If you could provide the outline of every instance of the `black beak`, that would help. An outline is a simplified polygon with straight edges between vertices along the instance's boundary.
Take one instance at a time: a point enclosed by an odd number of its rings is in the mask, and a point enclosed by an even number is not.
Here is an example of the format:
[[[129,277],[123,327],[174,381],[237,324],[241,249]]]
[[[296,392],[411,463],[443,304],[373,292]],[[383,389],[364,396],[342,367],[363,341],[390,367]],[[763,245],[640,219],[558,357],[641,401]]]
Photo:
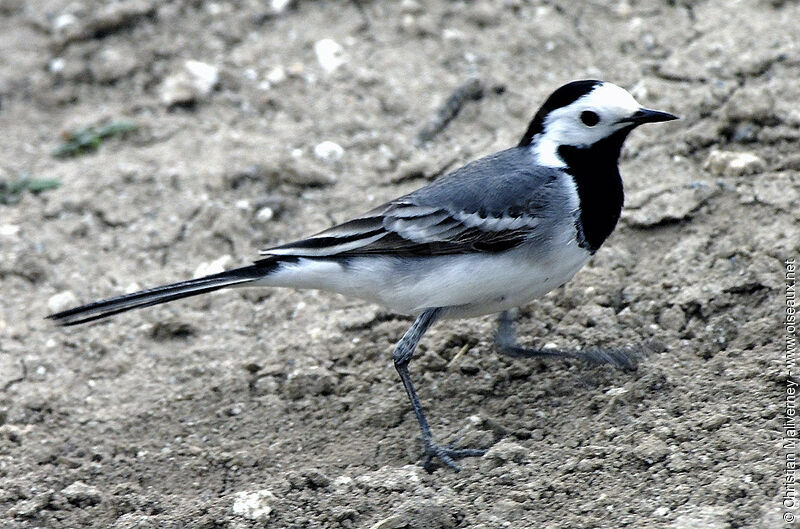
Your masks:
[[[641,108],[630,117],[620,120],[620,123],[630,123],[638,126],[645,123],[652,123],[669,121],[679,119],[678,116],[665,112],[643,108]]]

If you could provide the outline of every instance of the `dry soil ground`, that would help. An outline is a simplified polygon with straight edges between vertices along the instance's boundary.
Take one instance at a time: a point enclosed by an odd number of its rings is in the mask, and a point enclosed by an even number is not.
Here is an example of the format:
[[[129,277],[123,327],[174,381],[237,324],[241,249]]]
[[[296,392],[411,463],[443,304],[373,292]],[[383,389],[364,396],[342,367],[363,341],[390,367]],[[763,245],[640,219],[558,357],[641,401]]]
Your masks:
[[[2,527],[362,527],[401,528],[531,527],[778,528],[784,523],[784,405],[788,374],[783,351],[784,259],[798,256],[798,188],[800,121],[800,3],[793,1],[596,0],[337,2],[178,1],[0,0],[0,179],[56,178],[61,186],[38,194],[24,192],[0,208],[0,521]],[[425,339],[412,369],[438,436],[493,447],[486,457],[463,461],[464,472],[423,471],[417,426],[391,364],[390,350],[410,321],[335,295],[284,290],[227,292],[133,313],[91,326],[62,330],[41,319],[52,309],[191,276],[199,269],[248,263],[261,247],[315,232],[415,187],[458,164],[516,143],[543,97],[568,79],[604,78],[630,88],[643,104],[681,114],[682,121],[635,132],[622,155],[628,207],[615,234],[573,282],[522,310],[519,331],[523,341],[569,347],[650,345],[654,350],[634,375],[564,362],[517,361],[497,356],[491,343],[493,318],[440,323]],[[51,156],[65,131],[122,119],[135,121],[136,131],[104,141],[95,152],[62,160]],[[422,145],[414,141],[451,93],[471,80],[481,86],[482,98],[468,100],[447,128]]]

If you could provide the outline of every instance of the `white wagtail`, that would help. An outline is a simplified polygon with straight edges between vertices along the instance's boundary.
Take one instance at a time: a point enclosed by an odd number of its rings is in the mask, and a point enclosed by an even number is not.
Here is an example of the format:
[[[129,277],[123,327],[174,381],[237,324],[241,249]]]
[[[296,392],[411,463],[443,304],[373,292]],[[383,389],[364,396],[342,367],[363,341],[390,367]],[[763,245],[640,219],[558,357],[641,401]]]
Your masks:
[[[538,111],[517,146],[476,160],[411,193],[384,204],[360,216],[305,239],[263,250],[263,258],[246,267],[95,302],[48,316],[61,326],[84,323],[137,308],[145,307],[234,286],[261,286],[317,289],[336,292],[381,304],[397,313],[416,315],[416,320],[394,348],[393,359],[420,427],[426,450],[426,467],[435,457],[456,470],[455,458],[483,455],[484,450],[439,445],[435,443],[407,369],[420,338],[437,319],[469,317],[502,312],[498,340],[501,351],[516,356],[559,356],[549,350],[525,349],[515,344],[508,311],[563,285],[589,260],[615,228],[623,203],[623,186],[617,163],[624,140],[640,124],[678,119],[669,113],[643,108],[626,90],[605,81],[583,80],[566,84],[555,91]],[[626,359],[599,356],[603,360],[624,368]]]

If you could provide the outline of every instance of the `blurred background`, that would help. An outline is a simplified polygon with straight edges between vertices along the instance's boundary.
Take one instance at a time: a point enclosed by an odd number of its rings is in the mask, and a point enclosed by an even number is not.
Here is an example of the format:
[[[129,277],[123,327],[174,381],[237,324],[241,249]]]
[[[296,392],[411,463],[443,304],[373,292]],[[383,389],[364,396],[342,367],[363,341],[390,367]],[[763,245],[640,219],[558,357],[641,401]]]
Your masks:
[[[541,527],[776,528],[785,514],[785,388],[793,380],[784,351],[784,260],[798,256],[800,100],[799,3],[791,0],[396,1],[0,1],[0,519],[4,527],[358,527],[391,528]],[[492,317],[441,323],[428,334],[412,367],[438,438],[491,447],[486,457],[464,461],[464,472],[423,472],[416,424],[391,363],[390,351],[409,320],[333,294],[276,290],[226,292],[129,314],[88,327],[56,330],[41,318],[78,303],[249,263],[262,248],[313,233],[418,187],[476,157],[516,144],[543,98],[566,81],[595,77],[625,86],[646,106],[679,114],[683,120],[634,132],[621,159],[627,206],[615,234],[570,284],[523,309],[518,331],[523,343],[564,347],[627,347],[651,350],[634,376],[599,367],[506,359],[492,350]]]

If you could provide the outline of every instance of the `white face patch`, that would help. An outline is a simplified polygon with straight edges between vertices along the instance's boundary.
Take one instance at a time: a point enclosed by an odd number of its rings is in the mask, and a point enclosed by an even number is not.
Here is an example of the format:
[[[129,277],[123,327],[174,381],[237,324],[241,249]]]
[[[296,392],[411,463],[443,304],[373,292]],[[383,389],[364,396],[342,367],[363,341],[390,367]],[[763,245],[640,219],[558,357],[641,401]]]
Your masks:
[[[589,93],[581,97],[569,105],[551,111],[544,120],[544,131],[533,139],[532,146],[538,163],[553,167],[564,167],[564,163],[558,155],[558,147],[562,145],[583,146],[594,144],[628,125],[619,121],[631,116],[642,107],[625,89],[611,83],[603,83]],[[580,117],[585,112],[593,113],[600,119],[595,123],[593,119],[585,123]]]

